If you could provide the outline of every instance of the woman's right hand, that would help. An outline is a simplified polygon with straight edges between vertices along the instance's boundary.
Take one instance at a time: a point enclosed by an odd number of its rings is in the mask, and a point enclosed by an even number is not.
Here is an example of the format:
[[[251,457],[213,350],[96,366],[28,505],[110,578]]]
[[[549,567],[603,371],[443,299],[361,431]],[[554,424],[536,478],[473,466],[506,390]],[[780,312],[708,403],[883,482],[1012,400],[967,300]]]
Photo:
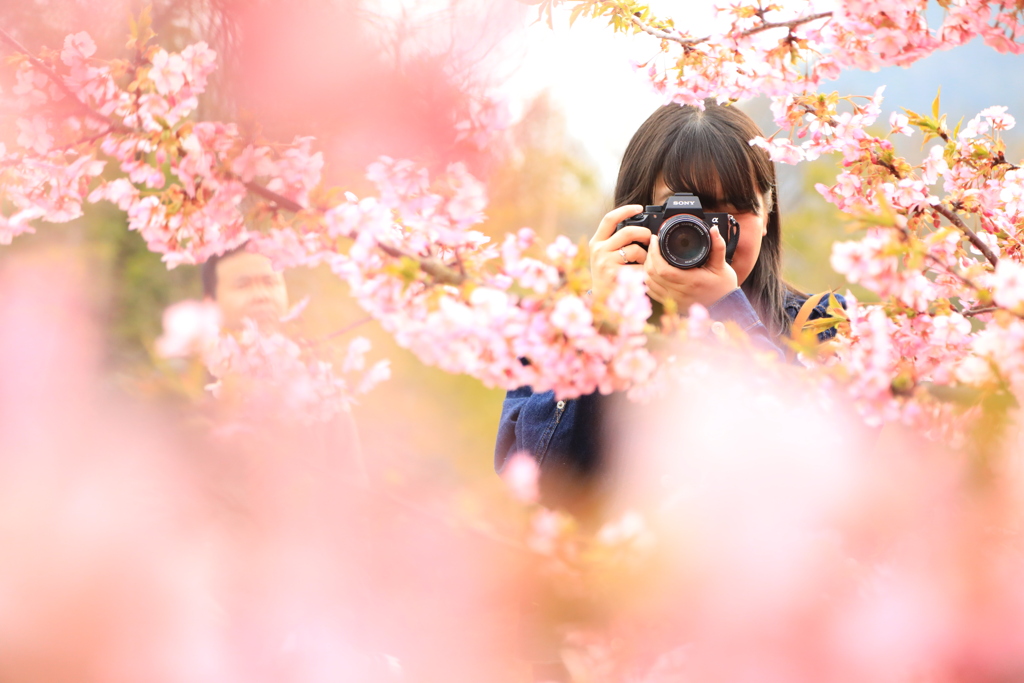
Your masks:
[[[640,245],[648,245],[651,238],[651,231],[643,226],[628,226],[616,232],[616,225],[626,219],[643,212],[644,207],[639,205],[627,205],[614,209],[605,215],[589,243],[593,294],[600,299],[607,295],[615,285],[619,269],[626,267],[638,267],[642,268],[647,256],[647,250]]]

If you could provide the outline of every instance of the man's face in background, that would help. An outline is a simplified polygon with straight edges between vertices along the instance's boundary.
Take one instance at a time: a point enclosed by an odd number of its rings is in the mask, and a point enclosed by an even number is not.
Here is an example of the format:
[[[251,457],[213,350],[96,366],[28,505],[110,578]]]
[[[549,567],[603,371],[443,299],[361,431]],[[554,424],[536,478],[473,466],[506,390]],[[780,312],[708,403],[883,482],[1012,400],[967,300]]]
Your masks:
[[[252,318],[262,329],[273,329],[279,325],[280,318],[286,314],[288,309],[288,294],[282,273],[275,271],[269,258],[260,254],[241,252],[219,261],[216,265],[217,280],[216,300],[221,312],[223,328],[227,330],[238,330],[244,318]]]

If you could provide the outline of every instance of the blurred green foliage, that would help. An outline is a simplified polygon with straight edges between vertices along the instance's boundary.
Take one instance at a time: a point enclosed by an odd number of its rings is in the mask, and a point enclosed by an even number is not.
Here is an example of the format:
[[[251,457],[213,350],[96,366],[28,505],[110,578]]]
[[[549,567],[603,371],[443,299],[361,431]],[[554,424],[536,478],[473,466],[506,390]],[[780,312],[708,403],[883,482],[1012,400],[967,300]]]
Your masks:
[[[107,312],[108,353],[114,366],[128,370],[149,363],[148,349],[161,330],[161,313],[170,304],[186,298],[200,298],[202,294],[198,269],[185,267],[168,270],[162,262],[159,254],[150,251],[139,233],[128,230],[125,216],[112,205],[102,204],[92,209],[87,216],[87,238],[96,257],[98,266],[111,284]]]

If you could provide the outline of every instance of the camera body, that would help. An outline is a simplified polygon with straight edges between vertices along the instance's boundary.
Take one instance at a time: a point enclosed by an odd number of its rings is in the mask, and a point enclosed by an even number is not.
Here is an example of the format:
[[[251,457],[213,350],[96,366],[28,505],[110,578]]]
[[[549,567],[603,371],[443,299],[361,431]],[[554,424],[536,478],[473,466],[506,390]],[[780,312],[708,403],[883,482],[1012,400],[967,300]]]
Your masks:
[[[667,262],[681,270],[703,266],[711,254],[710,228],[717,225],[726,245],[726,261],[731,263],[738,242],[739,224],[730,213],[703,212],[699,196],[691,193],[675,193],[661,206],[646,206],[644,212],[633,216],[619,223],[616,227],[617,231],[627,226],[638,225],[648,228],[658,239],[660,252]]]

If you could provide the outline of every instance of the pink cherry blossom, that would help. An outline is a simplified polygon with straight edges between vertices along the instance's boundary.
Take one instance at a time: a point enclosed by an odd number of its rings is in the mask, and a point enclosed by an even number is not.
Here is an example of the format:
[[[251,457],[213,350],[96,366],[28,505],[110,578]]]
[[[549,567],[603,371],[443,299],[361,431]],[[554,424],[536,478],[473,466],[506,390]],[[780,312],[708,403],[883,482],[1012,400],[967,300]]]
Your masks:
[[[928,156],[924,160],[922,169],[921,177],[925,185],[932,185],[937,181],[939,177],[944,177],[950,170],[948,165],[944,158],[944,147],[939,145],[935,145],[930,148]]]
[[[186,74],[187,64],[180,54],[168,52],[162,49],[157,51],[152,58],[152,67],[149,75],[155,86],[158,93],[162,95],[176,95],[182,90],[186,82]]]
[[[593,334],[592,315],[588,307],[580,298],[572,296],[565,296],[557,302],[551,317],[552,324],[558,329],[564,331],[567,335],[573,337]]]
[[[34,227],[29,222],[40,217],[44,214],[41,210],[34,208],[29,208],[18,212],[10,216],[0,216],[0,245],[9,245],[15,236],[25,233],[31,233],[35,232]]]
[[[804,159],[804,155],[803,151],[789,140],[784,138],[768,141],[761,137],[757,137],[750,141],[750,145],[760,147],[768,151],[771,159],[778,162],[790,164],[796,164]]]
[[[992,281],[994,297],[997,303],[1010,309],[1020,311],[1024,300],[1024,266],[1009,259],[1002,259],[996,268]]]
[[[30,119],[24,118],[18,119],[17,123],[20,131],[17,141],[19,145],[41,155],[46,154],[52,147],[54,143],[54,138],[49,132],[48,121],[42,116],[36,115]]]
[[[96,51],[96,45],[88,33],[83,31],[66,37],[64,41],[64,46],[60,56],[63,63],[69,66],[74,66],[91,57]]]
[[[897,112],[893,112],[890,116],[889,122],[893,132],[895,132],[909,136],[913,135],[914,131],[913,127],[909,126],[909,121],[908,117]]]

